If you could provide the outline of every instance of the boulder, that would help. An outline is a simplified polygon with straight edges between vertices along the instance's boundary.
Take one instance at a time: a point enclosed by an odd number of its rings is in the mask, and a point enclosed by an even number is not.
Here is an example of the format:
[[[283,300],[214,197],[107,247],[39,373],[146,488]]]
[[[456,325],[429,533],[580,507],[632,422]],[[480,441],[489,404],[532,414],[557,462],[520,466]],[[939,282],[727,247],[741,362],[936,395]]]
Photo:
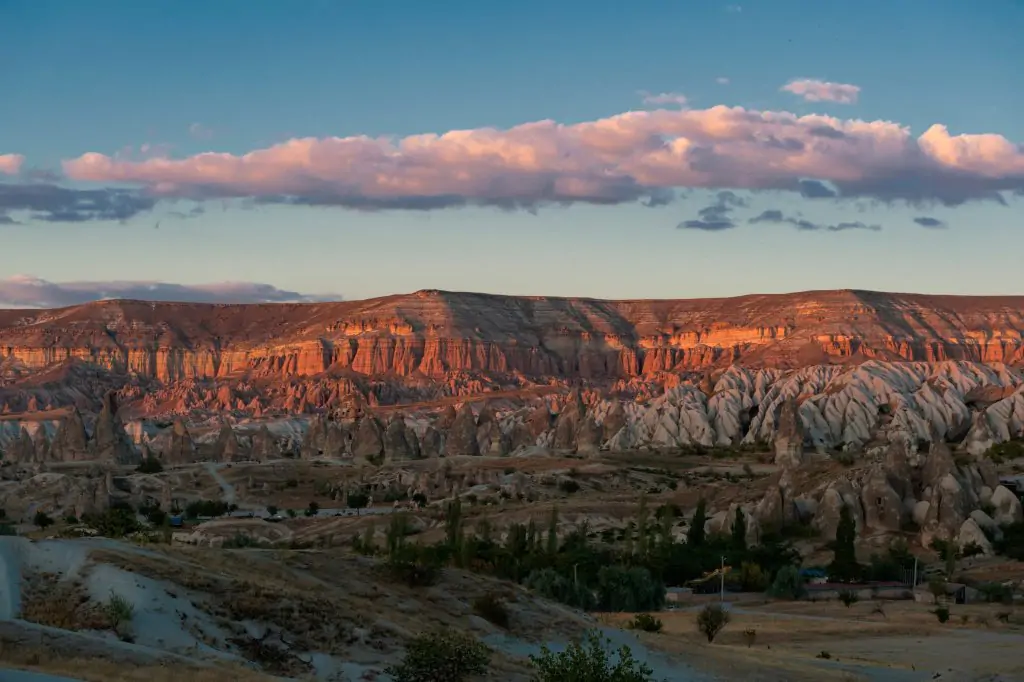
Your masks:
[[[992,517],[996,524],[1003,525],[1008,525],[1024,521],[1024,513],[1020,499],[1011,491],[1003,485],[999,485],[993,492],[991,498],[990,503],[994,510]]]
[[[962,550],[970,546],[975,546],[981,549],[982,554],[988,556],[993,554],[993,547],[983,531],[976,521],[972,518],[968,518],[961,525],[956,535],[956,543]]]

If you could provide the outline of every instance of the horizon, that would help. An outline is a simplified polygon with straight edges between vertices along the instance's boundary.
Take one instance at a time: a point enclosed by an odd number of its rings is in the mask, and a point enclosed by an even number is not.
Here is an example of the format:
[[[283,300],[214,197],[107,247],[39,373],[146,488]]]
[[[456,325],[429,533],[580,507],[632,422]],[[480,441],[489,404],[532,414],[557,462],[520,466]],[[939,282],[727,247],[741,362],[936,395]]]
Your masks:
[[[1024,89],[1009,87],[1023,58],[1024,4],[1003,0],[978,8],[910,0],[897,6],[877,0],[814,5],[788,0],[673,6],[648,1],[609,9],[571,0],[554,7],[531,0],[488,8],[457,0],[443,11],[401,1],[247,7],[158,0],[139,6],[0,1],[0,17],[11,30],[0,56],[18,67],[0,72],[0,87],[11,94],[0,129],[0,306],[43,307],[140,294],[186,302],[364,300],[426,289],[595,300],[674,300],[844,290],[959,296],[1020,296],[1012,277],[1024,251]]]
[[[248,307],[259,306],[307,306],[341,304],[353,304],[395,298],[404,298],[426,293],[459,296],[473,296],[540,301],[544,300],[589,301],[612,303],[651,302],[670,302],[729,301],[756,297],[777,298],[806,295],[847,293],[854,294],[869,294],[896,297],[979,299],[1024,299],[1024,294],[959,294],[899,291],[886,291],[863,289],[841,288],[775,292],[752,292],[726,296],[684,298],[600,298],[588,296],[551,296],[479,291],[464,291],[433,289],[423,289],[406,292],[398,292],[357,299],[315,299],[263,301],[193,300],[112,297],[91,299],[68,305],[50,307],[34,305],[9,305],[0,300],[0,311],[40,311],[63,310],[103,304],[132,303],[157,305]],[[151,284],[144,282],[124,284]]]

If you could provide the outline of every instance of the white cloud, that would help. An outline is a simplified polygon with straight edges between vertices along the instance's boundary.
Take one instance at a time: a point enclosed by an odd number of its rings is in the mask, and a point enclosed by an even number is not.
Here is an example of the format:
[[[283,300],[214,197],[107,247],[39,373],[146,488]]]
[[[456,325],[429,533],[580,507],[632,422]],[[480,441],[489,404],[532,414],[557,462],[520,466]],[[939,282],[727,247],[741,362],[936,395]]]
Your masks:
[[[810,102],[820,102],[825,101],[843,104],[853,104],[857,102],[861,88],[855,85],[831,82],[812,79],[797,79],[785,84],[780,90],[792,93]]]

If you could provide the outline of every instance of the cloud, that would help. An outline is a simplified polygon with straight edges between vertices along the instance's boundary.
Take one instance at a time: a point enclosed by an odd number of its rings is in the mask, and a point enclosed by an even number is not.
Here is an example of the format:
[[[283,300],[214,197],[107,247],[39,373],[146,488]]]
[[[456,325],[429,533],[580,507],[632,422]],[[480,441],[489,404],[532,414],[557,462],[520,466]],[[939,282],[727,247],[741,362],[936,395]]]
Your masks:
[[[716,77],[716,82],[720,85],[727,85],[730,83],[730,79],[726,77],[718,77],[717,79]]]
[[[192,123],[189,127],[189,133],[194,139],[207,140],[213,138],[213,131],[200,123]]]
[[[714,203],[703,208],[698,212],[699,218],[683,221],[676,226],[680,229],[695,229],[709,231],[720,231],[734,228],[735,224],[731,217],[731,213],[735,208],[748,206],[748,201],[731,191],[725,190],[717,193]]]
[[[737,14],[742,13],[743,9],[741,5],[727,5],[725,8],[726,12],[733,14]]]
[[[843,104],[853,104],[857,102],[861,88],[855,85],[830,82],[813,79],[797,79],[785,84],[780,90],[792,93],[810,102],[831,102]]]
[[[196,285],[187,285],[153,281],[90,281],[57,283],[26,275],[17,275],[0,280],[0,307],[49,308],[71,306],[98,300],[115,299],[128,299],[156,301],[208,303],[255,303],[312,302],[340,300],[336,295],[308,295],[280,289],[268,284],[249,282],[231,282]]]
[[[747,221],[751,224],[767,223],[778,224],[789,224],[802,231],[818,231],[837,232],[853,230],[881,231],[881,225],[871,224],[866,224],[860,221],[842,222],[835,224],[819,224],[805,219],[786,216],[782,211],[775,209],[768,209]]]
[[[918,225],[926,228],[939,229],[947,228],[947,224],[942,220],[932,217],[924,216],[914,217],[913,221]]]
[[[112,188],[90,189],[70,189],[50,183],[0,183],[0,216],[13,212],[29,212],[29,220],[56,223],[64,222],[75,223],[104,220],[126,220],[154,208],[158,199],[138,190]]]
[[[1024,191],[1024,149],[998,134],[951,134],[944,125],[933,125],[916,138],[907,127],[894,122],[851,120],[816,114],[798,116],[792,113],[717,106],[707,109],[664,109],[633,111],[598,120],[564,125],[548,120],[526,123],[507,129],[483,128],[398,137],[297,138],[240,155],[210,152],[183,158],[124,159],[91,152],[63,163],[64,174],[77,181],[137,186],[148,196],[201,200],[244,198],[255,202],[344,207],[365,210],[388,209],[426,210],[469,205],[514,209],[573,203],[612,204],[649,200],[653,195],[680,189],[780,190],[809,193],[811,179],[832,190],[833,197],[955,205],[974,200],[1001,200],[1001,192]]]
[[[25,158],[21,155],[13,154],[0,154],[0,174],[17,175],[20,171]]]
[[[666,92],[657,94],[653,94],[641,91],[642,98],[645,104],[662,106],[665,105],[685,107],[688,101],[686,96],[679,93]]]

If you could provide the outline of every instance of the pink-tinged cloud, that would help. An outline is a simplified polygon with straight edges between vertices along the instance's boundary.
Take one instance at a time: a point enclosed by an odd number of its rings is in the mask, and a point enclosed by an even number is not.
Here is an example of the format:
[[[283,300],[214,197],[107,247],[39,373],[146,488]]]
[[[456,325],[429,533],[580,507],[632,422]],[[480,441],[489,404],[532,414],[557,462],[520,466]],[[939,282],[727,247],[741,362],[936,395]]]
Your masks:
[[[843,104],[853,104],[857,102],[861,88],[857,85],[830,82],[812,79],[801,79],[792,81],[783,86],[780,90],[794,94],[810,102],[831,102]]]
[[[127,299],[154,301],[209,303],[265,303],[310,302],[341,300],[339,295],[311,295],[280,289],[268,284],[249,282],[231,282],[191,285],[152,281],[105,281],[53,282],[29,275],[16,275],[0,279],[0,308],[43,308],[66,307],[98,300]]]
[[[24,161],[24,156],[17,154],[0,154],[0,174],[17,175],[20,171]]]
[[[185,158],[122,159],[92,152],[63,163],[64,172],[74,180],[138,185],[153,195],[199,199],[242,197],[258,201],[371,209],[391,208],[428,209],[471,204],[511,208],[575,202],[606,204],[645,200],[652,204],[665,202],[677,188],[796,191],[810,198],[867,197],[883,200],[938,201],[952,205],[975,199],[1001,200],[1000,191],[1024,191],[1024,150],[999,134],[953,135],[942,125],[934,125],[919,137],[898,123],[717,106],[704,110],[669,110],[635,111],[567,126],[546,119],[505,129],[484,128],[395,138],[348,137],[294,139],[242,155],[209,152]]]
[[[645,104],[660,106],[670,105],[685,107],[688,101],[686,96],[678,93],[671,93],[667,92],[656,94],[642,92],[643,100]]]

